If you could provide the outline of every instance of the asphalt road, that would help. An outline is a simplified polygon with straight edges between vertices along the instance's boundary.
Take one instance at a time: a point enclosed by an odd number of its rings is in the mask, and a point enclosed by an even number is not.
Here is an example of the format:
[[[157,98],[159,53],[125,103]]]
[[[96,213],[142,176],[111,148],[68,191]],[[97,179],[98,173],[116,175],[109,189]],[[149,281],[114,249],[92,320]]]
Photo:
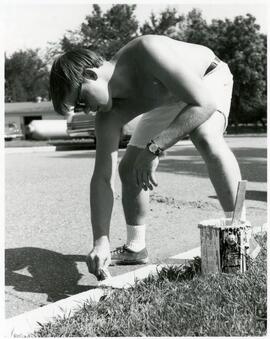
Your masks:
[[[95,150],[25,153],[6,153],[5,161],[6,171],[5,241],[6,253],[6,316],[11,317],[69,296],[96,287],[96,279],[87,272],[85,256],[91,249],[92,241],[89,205],[89,183],[93,170]],[[199,234],[197,226],[199,221],[223,216],[213,188],[208,177],[204,163],[194,147],[187,141],[172,148],[160,163],[158,171],[159,186],[151,195],[151,209],[148,221],[147,241],[151,262],[161,262],[168,257],[190,249],[199,246]],[[267,179],[266,162],[267,151],[265,137],[231,137],[226,139],[238,158],[244,179],[248,179],[247,202],[247,215],[253,226],[260,226],[266,222]],[[117,177],[114,209],[111,228],[111,247],[123,245],[125,239],[125,224],[121,204],[121,188],[119,178]],[[111,275],[117,275],[137,267],[111,267]],[[123,149],[119,153],[119,159],[123,156]]]

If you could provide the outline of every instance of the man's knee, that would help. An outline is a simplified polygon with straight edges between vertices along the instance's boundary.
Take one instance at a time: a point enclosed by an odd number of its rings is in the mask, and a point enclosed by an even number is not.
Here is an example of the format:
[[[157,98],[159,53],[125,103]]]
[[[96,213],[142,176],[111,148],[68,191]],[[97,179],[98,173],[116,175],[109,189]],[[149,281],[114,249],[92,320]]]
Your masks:
[[[206,121],[196,129],[190,133],[190,137],[192,141],[196,147],[199,151],[207,152],[218,148],[222,144],[224,144],[224,138],[223,134],[224,126],[224,117],[221,113],[217,111]]]
[[[202,156],[210,161],[220,157],[224,151],[224,147],[226,147],[226,142],[225,144],[224,138],[222,134],[217,132],[214,130],[204,128],[202,129],[198,129],[191,133],[190,137],[193,143]]]
[[[118,171],[119,169],[119,175],[122,182],[123,183],[130,183],[132,179],[133,173],[133,167],[130,161],[124,157],[121,161],[120,160]]]
[[[124,156],[120,162],[118,170],[119,170],[119,175],[121,180],[123,184],[136,184],[135,180],[134,171],[134,165],[138,155],[143,150],[134,146],[128,146],[127,150]]]

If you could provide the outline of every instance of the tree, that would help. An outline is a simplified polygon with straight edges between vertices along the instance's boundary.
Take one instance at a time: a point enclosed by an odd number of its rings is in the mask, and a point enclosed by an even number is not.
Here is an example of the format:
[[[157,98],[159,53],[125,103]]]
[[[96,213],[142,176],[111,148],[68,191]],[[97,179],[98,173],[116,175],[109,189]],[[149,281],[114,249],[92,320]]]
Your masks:
[[[103,13],[99,5],[95,3],[92,7],[92,13],[85,18],[79,29],[72,31],[68,31],[59,42],[51,43],[47,51],[46,60],[50,65],[56,56],[64,52],[77,47],[90,48],[102,55],[107,59],[109,59],[123,46],[138,35],[138,30],[139,24],[135,16],[134,11],[137,5],[129,5],[125,4],[113,5],[107,12]]]
[[[208,26],[206,21],[202,16],[202,12],[199,10],[194,8],[189,12],[187,14],[185,18],[184,31],[182,34],[183,38],[184,41],[207,46],[208,44],[209,33]]]
[[[235,123],[246,122],[263,121],[266,117],[266,94],[267,90],[266,87],[267,43],[266,36],[259,32],[260,28],[256,23],[256,18],[249,14],[245,16],[236,16],[233,21],[228,19],[222,20],[212,20],[210,25],[203,19],[201,11],[193,9],[185,16],[178,15],[175,9],[168,9],[163,12],[158,17],[152,13],[150,18],[150,22],[145,22],[141,29],[142,34],[164,34],[179,40],[204,45],[212,49],[216,55],[229,64],[229,66],[234,76],[234,86],[230,119]]]
[[[38,50],[34,50],[28,49],[29,50],[16,52],[9,57],[5,57],[5,91],[6,89],[5,97],[11,97],[13,101],[29,101],[33,99],[38,96],[45,97],[49,97],[49,73],[46,64],[42,61],[38,55]]]
[[[232,21],[226,19],[225,21],[217,20],[213,20],[209,28],[210,35],[208,44],[215,52],[219,56],[228,63],[231,70],[234,76],[234,86],[231,113],[231,119],[234,123],[262,120],[266,115],[266,83],[267,51],[266,36],[260,33],[260,28],[256,23],[256,18],[249,14],[245,16],[238,16]]]
[[[65,51],[77,46],[91,48],[102,54],[108,59],[118,51],[125,44],[140,34],[162,34],[183,41],[204,45],[212,49],[218,57],[227,62],[234,76],[234,87],[231,112],[231,120],[235,122],[256,121],[266,117],[266,69],[267,41],[266,36],[260,33],[260,28],[256,23],[256,19],[252,15],[238,16],[231,20],[214,20],[208,25],[200,10],[194,8],[185,15],[179,14],[176,9],[169,8],[157,15],[152,13],[149,19],[140,28],[134,14],[135,5],[113,5],[106,13],[102,13],[99,5],[93,5],[93,11],[86,19],[79,30],[67,32],[59,44],[55,46],[54,52]]]
[[[139,25],[134,14],[134,11],[137,5],[131,5],[123,4],[113,5],[107,12],[103,14],[99,5],[95,4],[93,7],[92,14],[86,17],[84,23],[82,23],[80,31],[77,34],[77,41],[80,41],[76,44],[74,41],[74,35],[72,38],[72,31],[69,37],[65,36],[61,42],[63,51],[64,51],[76,46],[88,48],[98,52],[108,59],[112,57],[118,50],[131,40],[137,36],[138,27]]]
[[[168,8],[160,14],[158,18],[152,11],[150,18],[150,22],[146,21],[140,29],[141,34],[145,35],[146,34],[156,34],[170,36],[168,37],[181,39],[180,35],[183,30],[182,25],[185,19],[184,15],[178,15],[178,14],[175,8],[172,9]]]

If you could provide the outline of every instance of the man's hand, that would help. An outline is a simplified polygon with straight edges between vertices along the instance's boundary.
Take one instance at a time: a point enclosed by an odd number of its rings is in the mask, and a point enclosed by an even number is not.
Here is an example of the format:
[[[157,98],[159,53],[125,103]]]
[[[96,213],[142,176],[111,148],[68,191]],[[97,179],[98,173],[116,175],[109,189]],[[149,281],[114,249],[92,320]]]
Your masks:
[[[158,185],[155,173],[157,167],[159,163],[159,158],[155,155],[145,149],[138,155],[134,167],[134,174],[138,187],[139,187],[143,188],[146,192],[147,189],[153,190],[153,185],[156,186]]]
[[[97,277],[98,280],[102,280],[103,275],[103,271],[106,271],[111,261],[111,259],[109,243],[105,243],[103,242],[102,244],[96,245],[88,255],[86,259],[86,261],[88,268],[89,272],[93,274]]]

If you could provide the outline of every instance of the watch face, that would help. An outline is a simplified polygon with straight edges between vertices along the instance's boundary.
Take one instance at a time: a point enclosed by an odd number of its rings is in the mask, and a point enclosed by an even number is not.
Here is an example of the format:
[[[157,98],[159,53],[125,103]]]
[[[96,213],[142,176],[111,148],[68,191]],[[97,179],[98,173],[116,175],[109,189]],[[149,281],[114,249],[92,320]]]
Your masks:
[[[149,149],[150,151],[154,153],[158,150],[158,146],[155,144],[150,144]]]

